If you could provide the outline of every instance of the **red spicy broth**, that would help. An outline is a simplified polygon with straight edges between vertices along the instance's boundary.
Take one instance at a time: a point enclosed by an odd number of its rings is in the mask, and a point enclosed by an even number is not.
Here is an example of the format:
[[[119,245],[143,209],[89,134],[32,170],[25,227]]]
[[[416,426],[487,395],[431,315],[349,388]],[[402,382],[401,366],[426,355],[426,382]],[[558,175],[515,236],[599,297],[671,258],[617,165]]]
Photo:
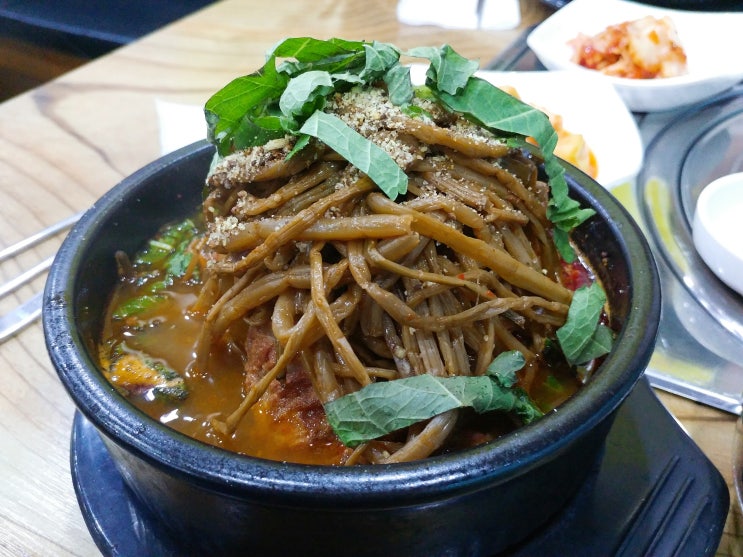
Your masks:
[[[239,405],[243,396],[246,369],[258,367],[272,356],[275,344],[269,331],[249,327],[231,332],[229,338],[214,344],[210,357],[210,374],[194,372],[195,347],[205,314],[198,309],[198,298],[202,284],[195,267],[153,295],[151,284],[130,277],[161,272],[173,261],[166,258],[153,265],[119,256],[123,277],[112,296],[103,331],[99,355],[104,374],[137,407],[156,420],[195,439],[236,452],[267,459],[312,464],[343,464],[352,451],[337,439],[327,423],[322,406],[314,393],[309,376],[299,361],[292,362],[283,378],[274,381],[268,391],[250,410],[231,435],[222,435],[213,428],[211,418],[225,414]],[[531,371],[529,395],[545,413],[558,406],[578,390],[582,381],[567,364],[542,362]],[[496,413],[482,415],[463,411],[455,433],[440,452],[457,450],[485,442],[513,430],[516,426],[508,416]],[[573,289],[591,281],[591,274],[584,264],[577,262],[563,268],[563,283]],[[139,305],[136,312],[122,317],[115,312],[135,300],[155,297],[160,298],[153,303]],[[177,374],[179,380],[164,383],[157,371]],[[195,243],[203,232],[198,226],[193,226],[188,244]],[[242,341],[247,347],[245,351],[239,349]],[[386,439],[379,442],[383,449]]]

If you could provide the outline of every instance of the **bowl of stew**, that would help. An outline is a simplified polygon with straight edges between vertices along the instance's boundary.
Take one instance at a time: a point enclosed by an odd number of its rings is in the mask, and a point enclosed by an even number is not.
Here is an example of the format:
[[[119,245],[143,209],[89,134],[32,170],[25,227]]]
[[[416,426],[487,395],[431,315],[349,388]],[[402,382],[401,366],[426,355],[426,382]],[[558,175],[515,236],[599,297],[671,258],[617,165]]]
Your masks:
[[[333,135],[301,146],[282,138],[257,147],[232,149],[205,140],[169,154],[122,181],[86,212],[60,248],[45,289],[43,323],[50,359],[78,409],[98,431],[128,489],[186,554],[346,555],[492,555],[527,537],[568,503],[599,459],[615,414],[641,376],[653,350],[659,315],[659,280],[648,245],[632,218],[603,187],[567,163],[535,157],[529,145],[504,145],[424,103],[430,119],[402,122],[408,157],[395,153],[408,182],[397,194],[378,191],[374,167],[361,173]],[[560,179],[585,217],[569,234],[570,251],[557,253],[545,223],[547,182]],[[591,304],[596,335],[568,355],[565,324]],[[328,111],[350,125],[367,100],[353,89],[331,99]],[[581,295],[596,295],[600,286],[599,306]],[[314,115],[319,130],[328,116]]]

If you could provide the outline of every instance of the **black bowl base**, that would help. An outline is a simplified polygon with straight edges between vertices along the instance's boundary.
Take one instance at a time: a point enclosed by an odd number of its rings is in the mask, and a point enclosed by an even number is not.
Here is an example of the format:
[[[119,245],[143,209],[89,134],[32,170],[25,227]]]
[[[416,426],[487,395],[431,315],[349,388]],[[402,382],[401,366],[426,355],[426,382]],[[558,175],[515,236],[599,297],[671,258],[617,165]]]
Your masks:
[[[604,556],[627,557],[640,555],[701,557],[714,555],[720,540],[729,505],[728,489],[721,475],[668,413],[652,392],[646,380],[642,378],[619,411],[607,439],[604,455],[573,499],[553,520],[527,540],[498,557],[559,556]],[[96,430],[80,413],[74,419],[71,443],[71,468],[73,482],[84,519],[95,542],[105,556],[148,555],[167,557],[183,555],[185,549],[161,531],[157,521],[139,504],[125,485]]]

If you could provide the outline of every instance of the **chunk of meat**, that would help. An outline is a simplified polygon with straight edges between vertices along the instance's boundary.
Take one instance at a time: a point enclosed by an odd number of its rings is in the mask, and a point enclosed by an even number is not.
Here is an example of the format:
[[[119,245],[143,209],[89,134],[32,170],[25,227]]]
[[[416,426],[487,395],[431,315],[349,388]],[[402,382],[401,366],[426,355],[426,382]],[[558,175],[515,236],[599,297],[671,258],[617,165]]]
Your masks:
[[[314,390],[310,372],[296,359],[288,366],[284,377],[272,381],[267,391],[256,404],[252,413],[253,435],[270,439],[270,443],[265,443],[266,449],[273,453],[260,456],[286,461],[290,453],[292,461],[312,463],[341,464],[350,451],[340,442],[327,421],[324,409]],[[278,344],[268,327],[253,326],[249,328],[246,344],[246,389],[271,369],[276,362],[278,353]],[[315,462],[316,454],[326,458],[331,457],[331,461]]]

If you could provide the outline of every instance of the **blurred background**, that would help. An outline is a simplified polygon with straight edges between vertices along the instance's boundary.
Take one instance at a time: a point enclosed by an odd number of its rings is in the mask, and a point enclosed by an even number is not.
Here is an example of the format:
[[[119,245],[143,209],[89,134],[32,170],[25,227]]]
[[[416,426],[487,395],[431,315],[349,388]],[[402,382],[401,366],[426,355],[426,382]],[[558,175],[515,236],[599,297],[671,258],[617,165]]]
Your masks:
[[[21,93],[169,23],[210,3],[215,0],[0,0],[0,101]]]

